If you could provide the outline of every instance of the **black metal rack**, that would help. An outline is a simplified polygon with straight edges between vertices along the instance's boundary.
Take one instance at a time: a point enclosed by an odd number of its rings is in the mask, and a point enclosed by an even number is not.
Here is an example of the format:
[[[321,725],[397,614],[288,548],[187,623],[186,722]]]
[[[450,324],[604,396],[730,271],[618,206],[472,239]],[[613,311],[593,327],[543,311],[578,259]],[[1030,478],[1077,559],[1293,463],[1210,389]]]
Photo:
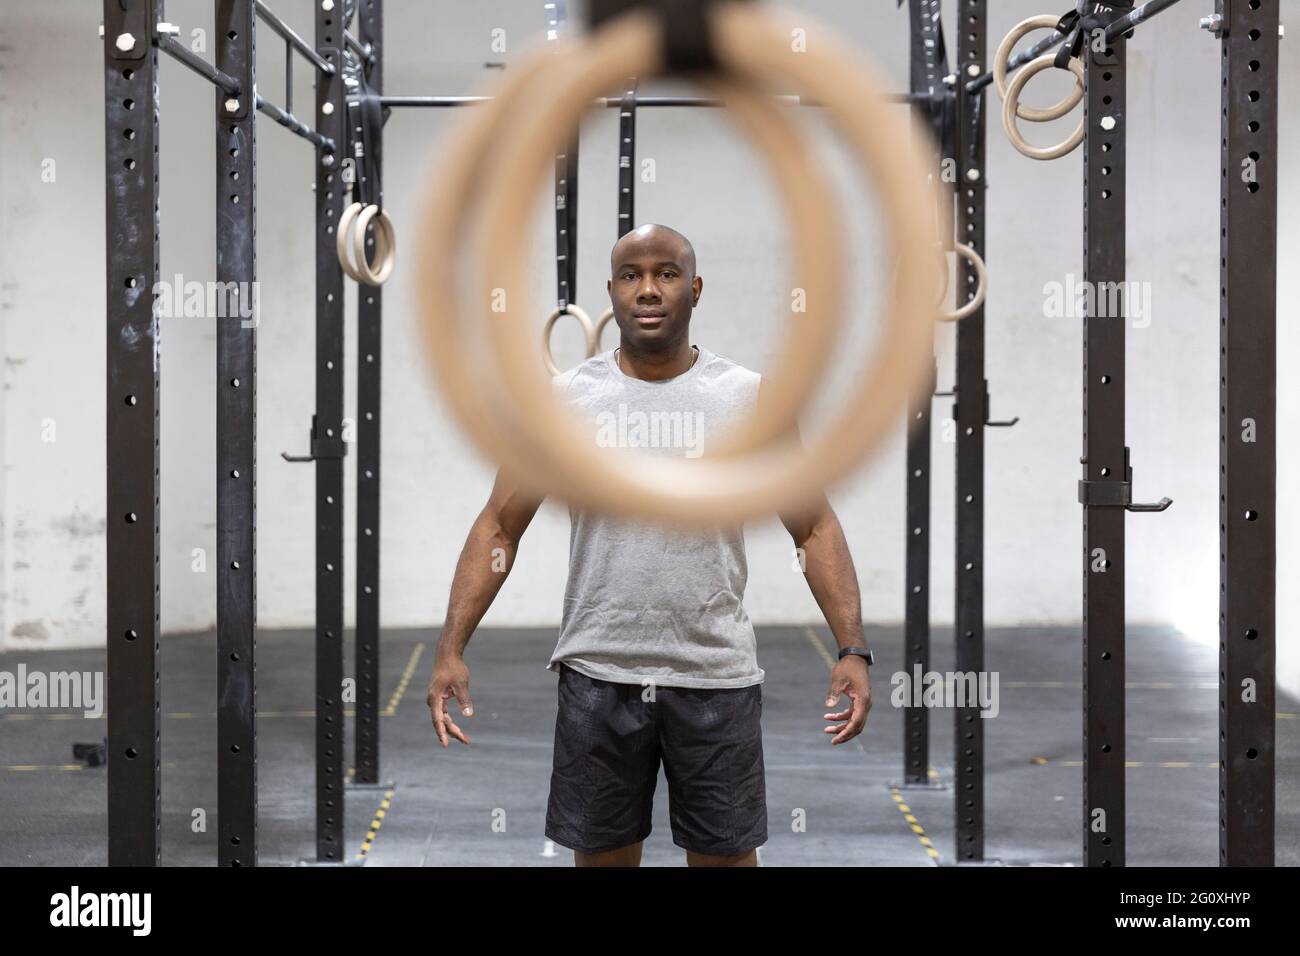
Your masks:
[[[904,672],[910,676],[928,671],[930,660],[930,635],[931,399],[937,379],[937,365],[928,394],[910,398],[907,421],[904,631]],[[937,109],[929,103],[918,103],[913,106],[935,135],[935,145],[942,155],[945,145],[951,147],[952,108],[945,108],[945,100],[952,101],[945,80],[950,75],[941,20],[941,0],[909,0],[910,70],[910,93],[919,97],[937,98]],[[923,706],[906,708],[903,722],[904,788],[929,787],[929,710]],[[948,202],[947,217],[937,215],[941,238],[946,236],[946,247],[952,244],[952,203]]]
[[[126,6],[104,0],[106,213],[106,399],[107,563],[108,859],[111,866],[147,866],[161,863],[161,766],[159,661],[159,328],[149,291],[159,279],[158,157],[159,107],[157,97],[158,49],[151,41],[153,25],[162,19],[162,0],[139,0]]]
[[[361,3],[357,37],[347,31],[348,3],[316,7],[313,46],[258,0],[217,0],[215,62],[210,64],[173,40],[159,0],[104,0],[106,157],[108,815],[110,865],[160,864],[161,766],[159,639],[159,324],[151,303],[159,265],[158,56],[170,56],[215,86],[217,280],[243,308],[217,322],[217,622],[219,863],[232,866],[257,864],[256,605],[256,314],[256,112],[261,112],[311,144],[316,161],[316,402],[308,455],[288,458],[316,465],[316,860],[344,861],[343,459],[348,446],[343,402],[344,287],[334,236],[348,186],[341,161],[362,141],[361,111],[350,112],[343,50],[359,57],[371,94],[384,107],[456,107],[485,98],[382,96],[382,0]],[[1277,72],[1278,0],[1217,0],[1217,13],[1203,23],[1222,39],[1220,803],[1220,860],[1224,865],[1272,865],[1275,687]],[[1083,324],[1083,622],[1084,862],[1089,865],[1124,865],[1125,513],[1162,510],[1170,503],[1134,504],[1124,418],[1126,42],[1130,29],[1178,0],[1152,0],[1133,10],[1123,1],[1090,7],[1123,7],[1105,29],[1105,50],[1086,45],[1084,283],[1120,291],[1118,315],[1097,313],[1109,297],[1095,295]],[[956,164],[956,239],[985,252],[986,3],[958,0],[957,75],[949,79],[938,19],[940,0],[910,0],[914,32],[912,90],[890,98],[925,111]],[[381,295],[378,287],[358,287],[356,785],[375,786],[379,778],[379,627]],[[984,429],[990,422],[983,308],[958,324],[954,420],[956,427],[956,669],[983,672]],[[908,673],[929,663],[929,408],[927,400],[909,406],[905,663]],[[957,863],[984,861],[983,736],[978,707],[955,711],[954,764]],[[255,95],[255,37],[258,18],[317,71],[315,128],[293,116],[291,73],[286,69],[284,108]],[[625,96],[599,99],[594,105],[620,109],[619,234],[634,225],[636,108],[722,106],[710,97],[639,95],[633,82]],[[576,286],[577,140],[557,161],[557,277],[563,302]],[[928,715],[917,707],[904,720],[905,784],[928,785]],[[382,163],[382,124],[367,129],[373,171]],[[1011,61],[1016,66],[1068,39],[1058,33]],[[972,296],[978,277],[964,264],[957,293]]]
[[[1083,322],[1083,463],[1086,485],[1080,485],[1083,509],[1083,860],[1085,865],[1123,865],[1125,809],[1125,509],[1100,496],[1128,478],[1128,450],[1125,446],[1125,313],[1120,292],[1117,315],[1106,315],[1109,297],[1093,296]],[[1102,53],[1092,54],[1092,44],[1085,44],[1084,233],[1083,282],[1091,287],[1122,289],[1125,276],[1125,234],[1127,106],[1126,41],[1121,37]]]
[[[956,432],[954,661],[958,673],[979,674],[984,671],[984,428],[988,423],[988,388],[985,376],[985,310],[983,306],[957,324],[953,416]],[[968,703],[954,711],[954,771],[955,855],[960,864],[984,861],[984,754],[983,721],[978,707]],[[958,239],[983,256],[985,252],[985,163],[986,107],[984,94],[969,94],[957,100]],[[980,0],[959,0],[957,71],[967,75],[980,70],[987,59],[986,4]],[[978,279],[975,270],[964,260],[958,274],[957,293],[973,293]]]
[[[109,674],[108,787],[109,862],[112,866],[160,864],[161,738],[159,715],[159,326],[153,308],[160,242],[157,78],[161,52],[215,85],[217,282],[231,307],[217,317],[216,491],[217,521],[218,859],[221,865],[245,866],[257,863],[256,606],[256,112],[262,112],[312,144],[317,158],[317,411],[313,422],[311,459],[317,463],[317,613],[318,859],[340,861],[343,817],[342,668],[342,279],[332,237],[343,197],[337,178],[336,145],[345,141],[342,83],[337,63],[345,32],[336,12],[318,8],[314,49],[256,0],[217,0],[215,62],[210,64],[174,40],[160,0],[104,0],[107,229],[107,492],[111,519],[108,537],[108,670]],[[294,118],[288,70],[283,109],[255,94],[255,17],[269,24],[318,71],[317,128]],[[366,596],[361,632],[372,642],[377,633],[377,572]],[[377,556],[377,497],[362,483],[362,512],[375,526],[363,545]],[[361,714],[376,712],[377,680],[361,681]],[[359,429],[369,453],[377,454],[377,404],[371,426]],[[361,379],[369,397],[377,388],[378,335],[373,340],[374,370]],[[380,0],[370,0],[365,26],[377,34]],[[374,334],[379,312],[362,311]]]
[[[1205,22],[1222,40],[1222,74],[1220,480],[1220,864],[1227,866],[1274,866],[1276,659],[1276,447],[1279,422],[1276,409],[1276,346],[1279,0],[1217,0],[1216,18]]]
[[[256,725],[255,649],[256,645],[256,319],[252,322],[217,319],[217,379],[216,472],[217,504],[218,835],[218,861],[221,866],[257,865]],[[256,125],[254,112],[245,108],[237,119],[226,116],[222,95],[218,93],[216,120],[217,281],[235,289],[256,288]],[[216,65],[238,78],[243,90],[255,89],[255,35],[252,6],[247,0],[219,0],[216,6]]]
[[[380,632],[380,516],[382,356],[382,287],[356,286],[358,326],[357,370],[356,475],[357,500],[356,579],[356,677],[355,774],[351,783],[356,786],[380,787],[380,702],[379,671],[381,651]],[[371,0],[358,6],[358,39],[345,31],[345,39],[360,59],[368,88],[376,97],[382,92],[383,0]],[[365,112],[359,104],[351,132],[354,148],[368,137],[374,168],[383,168],[382,122],[364,129]],[[371,184],[371,199],[383,207],[382,184]],[[366,163],[357,163],[357,182],[364,181]]]

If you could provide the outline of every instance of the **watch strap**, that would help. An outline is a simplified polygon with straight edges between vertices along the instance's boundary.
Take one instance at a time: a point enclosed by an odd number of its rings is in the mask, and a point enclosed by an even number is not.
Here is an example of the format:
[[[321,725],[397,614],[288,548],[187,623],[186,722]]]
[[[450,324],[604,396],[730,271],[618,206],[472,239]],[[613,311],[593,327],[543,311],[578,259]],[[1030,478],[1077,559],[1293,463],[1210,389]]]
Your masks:
[[[839,654],[839,659],[842,660],[847,656],[851,655],[863,657],[869,666],[874,666],[875,662],[874,655],[870,649],[858,646],[851,646],[840,649]]]

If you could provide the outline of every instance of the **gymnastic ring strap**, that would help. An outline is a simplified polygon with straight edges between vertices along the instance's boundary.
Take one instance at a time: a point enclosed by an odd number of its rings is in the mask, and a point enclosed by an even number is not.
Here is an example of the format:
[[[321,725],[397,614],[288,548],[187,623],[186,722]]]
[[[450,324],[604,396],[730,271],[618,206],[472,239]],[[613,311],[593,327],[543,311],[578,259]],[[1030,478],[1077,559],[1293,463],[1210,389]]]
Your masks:
[[[1096,0],[1078,0],[1077,8],[1063,16],[1058,23],[1057,30],[1068,35],[1066,42],[1055,52],[1054,65],[1060,69],[1068,69],[1068,59],[1082,57],[1085,39],[1090,41],[1094,30],[1105,29],[1131,11],[1134,0],[1107,0],[1103,3]]]
[[[714,71],[719,66],[715,52],[712,22],[712,10],[721,3],[748,3],[752,0],[588,0],[588,25],[593,31],[605,22],[635,9],[648,10],[661,21],[664,62],[668,72]]]

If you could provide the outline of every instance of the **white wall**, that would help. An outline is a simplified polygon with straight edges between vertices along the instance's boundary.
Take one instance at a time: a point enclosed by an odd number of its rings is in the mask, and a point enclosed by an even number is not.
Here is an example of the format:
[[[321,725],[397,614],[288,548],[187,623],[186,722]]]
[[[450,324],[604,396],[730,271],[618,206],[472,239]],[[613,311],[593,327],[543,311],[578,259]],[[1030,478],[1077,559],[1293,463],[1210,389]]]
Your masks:
[[[4,363],[0,648],[69,646],[103,641],[105,561],[102,70],[97,3],[51,0],[18,6],[0,25],[0,195],[6,227],[0,249]],[[1144,26],[1130,48],[1128,278],[1151,284],[1152,324],[1129,333],[1128,435],[1139,499],[1175,498],[1168,513],[1129,518],[1129,619],[1174,624],[1207,641],[1217,633],[1217,329],[1219,44],[1196,27],[1206,5],[1190,0]],[[995,418],[1022,416],[1018,427],[987,432],[986,613],[989,624],[1076,622],[1079,616],[1080,327],[1077,319],[1045,319],[1043,285],[1081,270],[1081,157],[1036,164],[1017,155],[1001,135],[995,114],[989,118],[987,247],[994,278],[987,309],[987,369]],[[280,451],[304,452],[313,399],[313,162],[305,144],[263,118],[258,127],[258,267],[263,305],[259,341],[259,621],[265,627],[304,625],[312,619],[313,469],[282,462]],[[695,341],[756,368],[775,355],[786,243],[781,207],[753,154],[719,111],[643,110],[639,117],[638,156],[656,160],[658,181],[638,187],[637,219],[670,223],[693,238],[706,288],[694,325]],[[417,268],[408,245],[385,299],[382,620],[391,626],[440,623],[459,547],[489,488],[492,469],[473,452],[436,396],[419,349],[410,282]],[[162,581],[164,630],[204,629],[214,624],[214,331],[211,319],[162,320]],[[486,76],[492,28],[504,26],[512,55],[541,32],[540,1],[410,2],[388,0],[386,84],[389,93],[468,94]],[[212,93],[208,85],[166,58],[162,68],[162,275],[208,280],[214,271]],[[832,494],[857,560],[867,619],[901,620],[903,583],[903,443],[901,431],[876,460]],[[616,114],[606,110],[583,125],[578,302],[595,315],[604,307],[608,249],[616,234]],[[486,624],[550,624],[558,621],[569,530],[563,506],[548,502],[527,536],[518,565]],[[448,111],[397,111],[387,126],[385,189],[400,238],[407,238]],[[789,538],[775,521],[750,525],[750,611],[756,622],[816,621],[817,608],[791,565]],[[840,390],[870,344],[881,237],[868,194],[849,182],[842,154],[823,137],[833,168],[852,197],[855,314],[863,317],[831,379]],[[899,91],[907,85],[907,12],[877,0],[869,22],[859,1],[796,2],[867,52]],[[1296,378],[1280,374],[1278,634],[1293,634],[1300,615],[1293,589],[1300,515],[1291,496],[1300,462],[1285,428],[1300,408]],[[1280,274],[1285,278],[1300,249],[1295,217],[1300,136],[1294,121],[1300,61],[1283,41]],[[952,444],[935,428],[933,614],[937,624],[952,620]],[[554,295],[549,198],[539,193],[532,224],[537,302]],[[283,45],[262,28],[259,91],[281,102]],[[1300,352],[1295,297],[1279,298],[1279,368],[1294,367]],[[1019,18],[1044,11],[1038,0],[999,0],[991,10],[991,47]],[[210,30],[210,3],[170,0],[168,20]],[[1300,651],[1279,639],[1279,677],[1300,689]],[[276,9],[310,36],[311,6],[305,0],[277,0]],[[939,336],[941,384],[952,379],[952,330]],[[310,72],[295,70],[298,111],[310,116]],[[349,326],[347,408],[354,409],[355,327]],[[1044,77],[1036,103],[1065,90],[1064,75]],[[354,523],[349,509],[347,603],[351,618]],[[1034,133],[1047,141],[1068,130],[1071,119]],[[950,56],[955,60],[954,4],[947,4]],[[208,571],[193,571],[195,548],[206,552]],[[935,401],[936,426],[951,412],[947,400]],[[41,181],[44,161],[55,162],[55,182]]]

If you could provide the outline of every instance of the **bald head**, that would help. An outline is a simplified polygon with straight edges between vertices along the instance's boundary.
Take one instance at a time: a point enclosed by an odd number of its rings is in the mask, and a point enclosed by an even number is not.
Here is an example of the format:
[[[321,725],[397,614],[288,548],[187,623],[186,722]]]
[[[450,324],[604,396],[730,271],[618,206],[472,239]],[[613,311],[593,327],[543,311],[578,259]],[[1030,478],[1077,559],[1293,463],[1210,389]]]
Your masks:
[[[615,243],[611,252],[611,274],[616,274],[621,264],[648,257],[677,263],[688,278],[696,276],[696,257],[692,244],[684,235],[665,225],[648,223],[628,232]]]
[[[626,353],[683,355],[689,352],[689,322],[703,290],[703,279],[696,274],[696,258],[691,242],[675,230],[659,224],[645,224],[627,233],[616,242],[611,253],[611,277],[607,285],[615,320],[619,326],[621,346]]]

